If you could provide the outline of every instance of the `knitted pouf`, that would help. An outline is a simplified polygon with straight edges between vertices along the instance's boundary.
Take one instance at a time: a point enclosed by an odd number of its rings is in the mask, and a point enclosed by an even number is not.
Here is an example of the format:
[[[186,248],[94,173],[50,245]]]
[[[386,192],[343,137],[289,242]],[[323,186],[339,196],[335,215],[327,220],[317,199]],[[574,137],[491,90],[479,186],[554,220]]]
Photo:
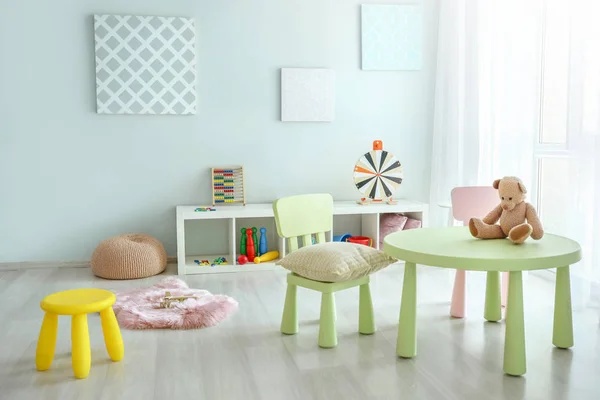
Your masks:
[[[148,235],[136,233],[138,234],[125,234],[106,239],[100,243],[93,253],[91,261],[92,272],[97,276],[107,279],[132,279],[148,277],[159,274],[165,270],[167,262],[167,256],[163,245],[156,239]]]

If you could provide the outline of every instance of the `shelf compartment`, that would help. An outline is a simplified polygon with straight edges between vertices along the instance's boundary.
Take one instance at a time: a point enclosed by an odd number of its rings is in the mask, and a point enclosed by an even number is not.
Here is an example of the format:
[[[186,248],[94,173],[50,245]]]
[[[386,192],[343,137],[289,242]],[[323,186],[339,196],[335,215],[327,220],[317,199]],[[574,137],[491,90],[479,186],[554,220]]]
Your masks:
[[[253,263],[249,263],[242,265],[230,263],[232,259],[231,255],[195,255],[186,257],[186,268],[185,270],[186,274],[224,273],[230,272],[259,271],[269,271],[278,268],[275,264],[278,259],[273,261],[257,264]],[[194,260],[201,260],[205,259],[211,261],[218,257],[225,257],[229,263],[225,265],[205,266],[196,264]]]
[[[282,238],[278,236],[274,217],[244,217],[242,218],[236,218],[235,222],[234,241],[235,245],[233,250],[236,255],[236,261],[241,252],[240,243],[242,235],[241,228],[248,228],[257,227],[257,240],[260,246],[260,228],[266,228],[267,246],[267,251],[279,251],[279,259],[285,255],[285,244]]]

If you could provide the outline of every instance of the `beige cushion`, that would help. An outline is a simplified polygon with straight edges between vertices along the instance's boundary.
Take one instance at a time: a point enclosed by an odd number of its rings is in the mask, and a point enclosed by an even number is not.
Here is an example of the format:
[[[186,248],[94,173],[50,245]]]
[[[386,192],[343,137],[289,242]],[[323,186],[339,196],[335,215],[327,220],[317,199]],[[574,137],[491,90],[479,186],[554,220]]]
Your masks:
[[[160,241],[146,234],[137,233],[135,234],[125,234],[109,238],[101,242],[95,250],[90,263],[92,268],[92,272],[97,276],[107,279],[131,279],[142,278],[156,275],[162,272],[166,269],[167,261],[167,257],[165,249]]]
[[[281,266],[305,278],[325,282],[339,282],[357,279],[382,269],[397,261],[381,251],[368,246],[345,242],[328,242],[304,247],[289,254],[275,264]]]

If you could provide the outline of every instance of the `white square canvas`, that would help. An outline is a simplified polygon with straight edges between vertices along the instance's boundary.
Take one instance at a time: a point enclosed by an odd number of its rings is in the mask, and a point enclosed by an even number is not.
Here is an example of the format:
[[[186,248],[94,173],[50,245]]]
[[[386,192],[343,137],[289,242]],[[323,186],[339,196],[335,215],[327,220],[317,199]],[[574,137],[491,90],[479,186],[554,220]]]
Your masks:
[[[421,7],[417,5],[387,5],[365,4],[361,6],[361,20],[362,27],[361,31],[362,43],[362,70],[421,70],[422,56],[422,22]]]
[[[194,20],[189,18],[174,17],[121,15],[94,15],[97,103],[97,112],[103,114],[196,114],[196,73],[195,32]]]
[[[335,73],[332,69],[314,68],[282,68],[281,73],[281,121],[326,122],[334,121],[335,97]]]

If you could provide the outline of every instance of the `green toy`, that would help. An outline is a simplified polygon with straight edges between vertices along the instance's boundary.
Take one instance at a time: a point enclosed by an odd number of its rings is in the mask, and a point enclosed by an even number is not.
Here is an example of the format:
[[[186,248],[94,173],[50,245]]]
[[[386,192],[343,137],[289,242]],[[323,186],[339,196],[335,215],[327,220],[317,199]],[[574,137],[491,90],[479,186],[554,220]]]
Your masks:
[[[252,235],[253,239],[255,248],[255,254],[256,256],[260,256],[262,254],[259,254],[259,244],[257,234],[257,228],[253,226],[252,231],[253,232]]]
[[[240,250],[240,254],[245,255],[246,255],[246,233],[246,228],[241,228]]]

